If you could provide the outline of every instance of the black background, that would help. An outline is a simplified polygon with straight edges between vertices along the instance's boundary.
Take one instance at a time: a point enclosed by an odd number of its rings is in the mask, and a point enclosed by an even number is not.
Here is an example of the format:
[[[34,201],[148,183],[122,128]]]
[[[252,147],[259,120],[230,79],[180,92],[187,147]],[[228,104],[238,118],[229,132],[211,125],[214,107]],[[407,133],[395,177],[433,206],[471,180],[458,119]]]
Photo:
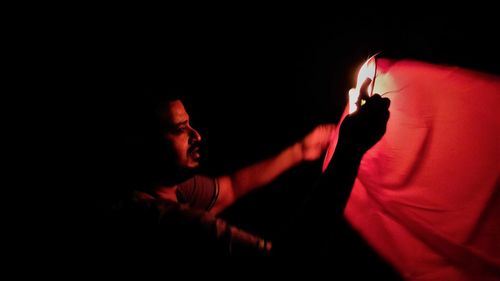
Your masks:
[[[157,82],[184,88],[190,96],[188,107],[193,126],[201,132],[204,142],[204,171],[210,174],[227,173],[276,153],[299,139],[320,122],[337,122],[344,105],[346,92],[354,85],[356,69],[371,55],[380,52],[380,56],[397,59],[407,58],[463,67],[496,74],[500,73],[498,56],[499,44],[496,38],[498,26],[485,8],[459,13],[451,11],[429,14],[364,9],[358,13],[337,7],[322,15],[261,9],[256,11],[239,8],[234,11],[211,7],[216,11],[167,9],[154,13],[115,9],[79,14],[75,20],[70,13],[42,27],[32,26],[36,30],[38,50],[36,56],[41,62],[35,70],[43,73],[45,64],[56,70],[47,75],[55,92],[62,93],[55,98],[58,110],[54,118],[60,126],[58,131],[69,134],[57,142],[64,151],[63,171],[69,171],[64,178],[68,194],[83,199],[83,209],[93,209],[102,194],[114,189],[127,178],[121,173],[128,158],[126,139],[133,129],[135,114],[134,104],[139,100],[142,87]],[[268,187],[251,194],[222,215],[236,225],[268,237],[274,237],[299,201],[305,189],[309,188],[319,174],[321,160],[294,168]],[[349,238],[352,252],[365,253],[356,238]]]

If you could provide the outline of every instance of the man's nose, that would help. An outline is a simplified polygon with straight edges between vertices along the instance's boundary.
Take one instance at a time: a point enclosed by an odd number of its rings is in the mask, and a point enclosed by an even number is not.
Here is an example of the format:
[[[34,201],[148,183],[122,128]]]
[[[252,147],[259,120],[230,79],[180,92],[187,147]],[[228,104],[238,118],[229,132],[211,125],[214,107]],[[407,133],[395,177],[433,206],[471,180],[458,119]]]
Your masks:
[[[189,128],[191,129],[190,132],[191,142],[200,142],[201,140],[201,135],[193,128]]]

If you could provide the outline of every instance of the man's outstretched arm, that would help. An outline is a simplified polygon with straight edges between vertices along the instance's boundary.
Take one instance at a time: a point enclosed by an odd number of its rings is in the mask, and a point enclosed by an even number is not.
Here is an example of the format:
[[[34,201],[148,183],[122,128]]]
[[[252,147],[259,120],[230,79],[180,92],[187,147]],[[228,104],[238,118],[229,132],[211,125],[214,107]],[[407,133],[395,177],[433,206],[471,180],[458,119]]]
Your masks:
[[[342,216],[345,207],[356,178],[363,155],[381,139],[385,133],[388,119],[390,114],[389,112],[390,100],[377,94],[368,99],[367,103],[359,110],[345,119],[341,126],[339,134],[339,140],[331,162],[320,179],[311,196],[311,201],[329,200],[334,213],[329,212],[329,216],[333,215],[337,217]]]
[[[304,161],[313,161],[319,159],[323,154],[329,144],[331,133],[335,130],[335,125],[331,124],[325,124],[317,127],[312,131],[303,139],[286,148],[276,155],[272,157],[243,168],[230,175],[222,176],[218,178],[220,188],[220,192],[218,200],[210,212],[217,214],[222,211],[244,195],[251,191],[268,184],[284,172]]]

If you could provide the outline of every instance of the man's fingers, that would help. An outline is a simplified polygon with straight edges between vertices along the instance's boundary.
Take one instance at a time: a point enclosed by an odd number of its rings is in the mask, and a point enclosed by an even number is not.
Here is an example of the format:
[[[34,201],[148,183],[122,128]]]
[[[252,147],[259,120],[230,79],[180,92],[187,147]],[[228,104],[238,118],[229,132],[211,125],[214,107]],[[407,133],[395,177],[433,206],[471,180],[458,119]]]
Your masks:
[[[368,99],[369,95],[368,94],[368,88],[370,84],[373,81],[369,78],[367,78],[363,83],[361,87],[360,88],[360,95],[359,97],[364,99]]]
[[[391,101],[387,98],[382,98],[379,94],[375,94],[367,100],[367,106],[372,107],[383,108],[388,109],[390,105]]]

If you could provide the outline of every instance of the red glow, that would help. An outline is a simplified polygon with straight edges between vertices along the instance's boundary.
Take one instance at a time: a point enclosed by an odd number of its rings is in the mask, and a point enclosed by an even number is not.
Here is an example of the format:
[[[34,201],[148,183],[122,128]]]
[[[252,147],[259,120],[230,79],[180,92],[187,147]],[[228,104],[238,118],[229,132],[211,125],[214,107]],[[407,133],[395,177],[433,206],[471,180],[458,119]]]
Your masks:
[[[382,140],[364,155],[345,213],[346,218],[376,250],[390,262],[409,280],[500,280],[500,189],[499,182],[500,160],[500,120],[497,107],[500,102],[500,77],[452,67],[447,67],[412,61],[393,61],[378,59],[374,92],[391,98],[390,117],[386,133]],[[334,140],[325,158],[324,167],[328,165],[336,145]]]

